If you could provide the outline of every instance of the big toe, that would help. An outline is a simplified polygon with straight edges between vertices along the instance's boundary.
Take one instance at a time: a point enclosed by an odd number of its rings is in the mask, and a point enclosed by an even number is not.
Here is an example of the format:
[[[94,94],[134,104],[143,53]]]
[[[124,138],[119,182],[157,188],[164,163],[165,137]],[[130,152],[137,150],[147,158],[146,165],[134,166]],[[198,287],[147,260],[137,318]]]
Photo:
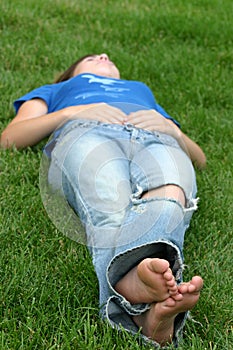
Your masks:
[[[179,292],[183,294],[188,293],[199,293],[203,286],[203,281],[201,277],[199,276],[194,276],[191,280],[190,282],[182,283],[178,288]]]
[[[189,288],[191,288],[190,292],[196,292],[194,291],[199,292],[203,287],[203,279],[199,276],[194,276],[190,282]]]
[[[163,259],[156,258],[152,258],[151,260],[150,258],[149,266],[150,270],[156,273],[165,273],[169,268],[169,262],[167,260]]]

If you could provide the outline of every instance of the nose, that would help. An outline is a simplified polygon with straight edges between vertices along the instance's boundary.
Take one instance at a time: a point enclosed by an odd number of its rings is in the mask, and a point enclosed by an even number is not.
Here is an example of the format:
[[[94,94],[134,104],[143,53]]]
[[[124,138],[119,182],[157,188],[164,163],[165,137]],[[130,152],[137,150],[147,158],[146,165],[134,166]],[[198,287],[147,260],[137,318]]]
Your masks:
[[[108,61],[109,59],[108,55],[104,53],[102,54],[100,54],[99,57],[100,60]]]

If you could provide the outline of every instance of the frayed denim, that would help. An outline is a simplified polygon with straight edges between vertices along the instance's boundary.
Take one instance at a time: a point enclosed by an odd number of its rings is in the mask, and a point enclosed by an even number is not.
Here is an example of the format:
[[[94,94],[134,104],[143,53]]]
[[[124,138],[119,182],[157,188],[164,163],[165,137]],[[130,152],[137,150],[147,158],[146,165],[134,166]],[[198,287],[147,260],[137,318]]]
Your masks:
[[[119,328],[123,327],[128,331],[135,333],[139,331],[131,317],[145,312],[150,308],[150,304],[139,304],[133,305],[115,290],[115,285],[127,272],[140,263],[144,258],[153,257],[167,259],[178,284],[182,283],[183,259],[183,248],[184,236],[190,222],[193,213],[197,208],[195,173],[191,161],[173,137],[157,132],[151,132],[136,128],[131,125],[120,125],[99,123],[95,121],[75,120],[64,127],[51,154],[51,160],[48,177],[49,182],[55,190],[60,190],[69,204],[78,215],[86,231],[87,244],[91,253],[93,262],[99,283],[101,315],[114,327]],[[142,198],[143,194],[162,185],[177,185],[183,190],[186,200],[185,208],[173,198],[161,197]],[[187,313],[182,313],[176,316],[173,342],[178,345],[178,340],[181,336]],[[142,339],[149,341],[143,334]],[[160,346],[153,341],[154,346]]]

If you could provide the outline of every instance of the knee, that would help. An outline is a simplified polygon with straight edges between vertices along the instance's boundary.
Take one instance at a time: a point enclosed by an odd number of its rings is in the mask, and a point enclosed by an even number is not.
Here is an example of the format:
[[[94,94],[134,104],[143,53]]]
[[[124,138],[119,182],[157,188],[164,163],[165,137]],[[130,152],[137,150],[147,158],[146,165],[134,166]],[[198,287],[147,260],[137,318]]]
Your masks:
[[[170,198],[175,200],[181,203],[184,208],[186,205],[186,198],[184,192],[182,188],[176,185],[168,184],[170,185],[166,185],[150,190],[142,195],[142,198],[160,197],[165,198]]]

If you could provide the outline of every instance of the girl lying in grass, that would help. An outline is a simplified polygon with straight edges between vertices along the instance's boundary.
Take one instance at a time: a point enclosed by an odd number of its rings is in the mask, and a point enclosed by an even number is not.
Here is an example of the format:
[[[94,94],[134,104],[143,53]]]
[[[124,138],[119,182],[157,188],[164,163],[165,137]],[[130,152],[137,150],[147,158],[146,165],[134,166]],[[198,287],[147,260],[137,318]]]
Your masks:
[[[14,146],[18,149],[34,145],[52,134],[52,137],[44,148],[44,152],[50,161],[48,180],[53,189],[60,192],[80,219],[85,229],[87,242],[99,282],[100,308],[102,317],[114,327],[123,328],[136,334],[140,328],[142,338],[156,345],[162,346],[172,342],[177,345],[188,313],[198,301],[203,282],[201,277],[195,276],[188,282],[182,282],[184,236],[193,214],[197,207],[195,173],[193,164],[200,168],[205,166],[205,155],[199,146],[180,130],[179,123],[169,115],[165,111],[156,101],[150,89],[141,82],[124,80],[120,78],[119,70],[106,54],[93,54],[81,58],[62,74],[56,83],[39,87],[15,101],[16,116],[1,134],[1,146],[7,148]]]

